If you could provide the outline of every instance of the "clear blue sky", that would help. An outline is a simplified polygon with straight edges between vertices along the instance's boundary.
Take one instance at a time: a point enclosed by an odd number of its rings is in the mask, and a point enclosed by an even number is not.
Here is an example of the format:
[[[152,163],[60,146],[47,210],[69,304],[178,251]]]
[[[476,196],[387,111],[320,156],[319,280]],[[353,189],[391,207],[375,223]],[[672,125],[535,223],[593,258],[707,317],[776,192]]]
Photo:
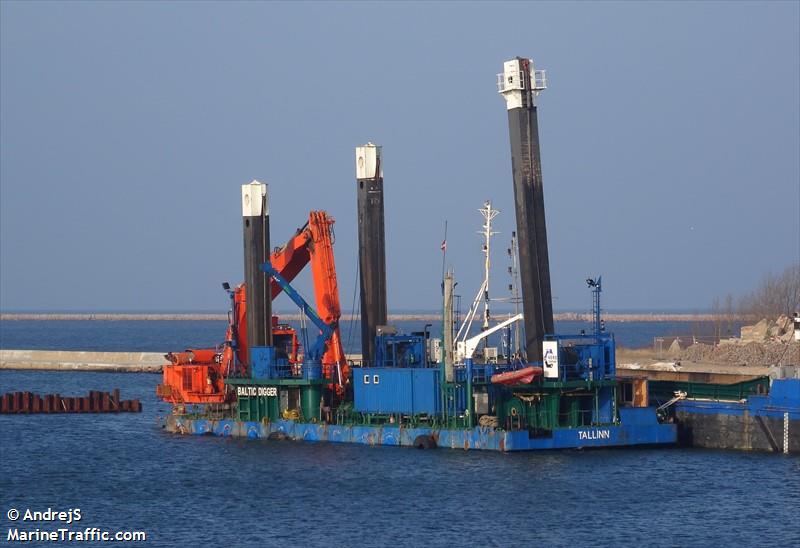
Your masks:
[[[555,309],[587,309],[591,299],[583,281],[589,275],[603,274],[607,309],[706,309],[714,295],[746,293],[768,270],[779,271],[800,259],[800,10],[798,2],[620,3],[368,3],[2,2],[0,10],[0,309],[5,310],[223,310],[227,303],[219,282],[242,279],[240,185],[255,178],[270,183],[273,245],[285,242],[312,209],[327,209],[336,219],[336,256],[343,303],[350,310],[356,269],[354,147],[370,140],[384,146],[389,304],[392,310],[439,308],[443,223],[449,221],[448,254],[465,300],[471,299],[482,275],[478,209],[487,198],[503,211],[496,221],[493,285],[497,296],[506,296],[506,246],[514,225],[511,170],[505,106],[494,85],[504,59],[527,55],[548,72],[549,88],[540,98],[540,131]],[[307,273],[300,290],[311,294]]]

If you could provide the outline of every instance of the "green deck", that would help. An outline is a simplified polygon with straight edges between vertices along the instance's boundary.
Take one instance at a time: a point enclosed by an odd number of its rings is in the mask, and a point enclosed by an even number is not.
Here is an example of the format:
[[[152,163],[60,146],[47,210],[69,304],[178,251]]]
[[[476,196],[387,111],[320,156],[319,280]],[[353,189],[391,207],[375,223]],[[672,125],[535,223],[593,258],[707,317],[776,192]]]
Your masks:
[[[683,381],[648,381],[650,397],[662,401],[666,401],[672,398],[677,391],[686,392],[687,398],[700,399],[705,399],[717,401],[741,401],[752,395],[767,394],[770,386],[769,377],[762,377],[752,380],[729,384],[722,384],[702,383]]]

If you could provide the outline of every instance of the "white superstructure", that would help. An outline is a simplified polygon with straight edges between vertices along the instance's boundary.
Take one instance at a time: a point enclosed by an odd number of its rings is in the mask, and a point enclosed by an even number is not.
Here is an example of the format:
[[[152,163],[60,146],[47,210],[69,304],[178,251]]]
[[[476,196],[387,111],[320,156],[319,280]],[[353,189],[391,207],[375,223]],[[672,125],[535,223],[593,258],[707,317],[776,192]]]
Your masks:
[[[525,106],[529,97],[533,105],[539,93],[547,88],[546,72],[542,70],[535,70],[532,59],[515,58],[504,63],[503,72],[497,75],[498,92],[503,96],[506,101],[508,110]]]

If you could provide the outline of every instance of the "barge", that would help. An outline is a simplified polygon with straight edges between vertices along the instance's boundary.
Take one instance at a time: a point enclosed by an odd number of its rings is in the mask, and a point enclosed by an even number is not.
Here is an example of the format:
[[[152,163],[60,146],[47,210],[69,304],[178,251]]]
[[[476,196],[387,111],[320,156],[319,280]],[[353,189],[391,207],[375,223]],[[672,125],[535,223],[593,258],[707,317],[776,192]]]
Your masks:
[[[339,334],[340,305],[333,253],[332,219],[323,212],[312,212],[307,222],[286,245],[270,253],[268,186],[257,181],[242,186],[245,283],[233,289],[223,283],[232,300],[227,338],[220,347],[169,354],[158,396],[173,404],[173,414],[164,420],[163,428],[172,433],[383,445],[511,451],[663,444],[675,444],[678,427],[647,402],[647,379],[619,380],[616,375],[615,341],[600,322],[600,280],[587,280],[595,293],[595,321],[591,334],[554,334],[550,278],[539,145],[536,97],[546,86],[545,71],[535,70],[530,59],[516,58],[506,62],[498,79],[498,90],[507,103],[517,227],[513,247],[520,280],[523,313],[492,326],[488,284],[490,220],[496,212],[488,201],[485,210],[485,279],[471,311],[469,323],[456,333],[453,311],[454,273],[442,271],[442,338],[433,338],[428,329],[404,335],[387,323],[383,177],[381,148],[371,143],[356,148],[356,168],[362,344],[361,363],[346,361]],[[516,322],[524,323],[518,352],[499,357],[484,347],[482,361],[474,351],[485,337]],[[271,301],[282,293],[294,301],[311,327],[298,333],[272,316]],[[312,307],[290,284],[306,263],[311,263],[317,307]],[[484,304],[481,334],[470,337],[471,323],[480,302]]]

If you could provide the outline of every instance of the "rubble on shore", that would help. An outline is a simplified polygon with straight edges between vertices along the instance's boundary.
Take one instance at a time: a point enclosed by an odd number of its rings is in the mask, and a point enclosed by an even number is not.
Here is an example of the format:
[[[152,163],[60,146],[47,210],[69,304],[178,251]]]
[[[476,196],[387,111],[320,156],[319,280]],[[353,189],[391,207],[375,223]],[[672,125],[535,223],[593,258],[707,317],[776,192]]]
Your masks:
[[[794,341],[794,330],[792,318],[781,316],[775,320],[764,319],[753,325],[741,327],[741,338],[722,339],[716,344],[695,343],[684,349],[670,347],[669,353],[684,361],[729,364],[747,366],[761,366],[800,365],[800,341]]]

